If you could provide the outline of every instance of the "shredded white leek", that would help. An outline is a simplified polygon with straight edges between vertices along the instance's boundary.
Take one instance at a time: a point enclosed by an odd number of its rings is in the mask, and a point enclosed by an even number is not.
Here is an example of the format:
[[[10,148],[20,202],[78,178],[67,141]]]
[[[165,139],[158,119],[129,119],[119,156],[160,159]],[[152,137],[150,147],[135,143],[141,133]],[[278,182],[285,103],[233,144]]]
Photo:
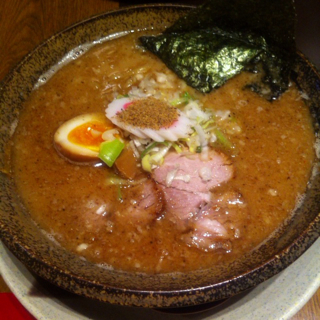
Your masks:
[[[202,147],[207,146],[208,143],[206,135],[202,127],[198,124],[194,126],[195,129],[199,137],[200,142],[200,146]]]
[[[142,165],[143,169],[149,172],[153,169],[162,164],[165,156],[171,147],[173,143],[166,143],[163,147],[159,147],[156,153],[153,149],[142,158]]]

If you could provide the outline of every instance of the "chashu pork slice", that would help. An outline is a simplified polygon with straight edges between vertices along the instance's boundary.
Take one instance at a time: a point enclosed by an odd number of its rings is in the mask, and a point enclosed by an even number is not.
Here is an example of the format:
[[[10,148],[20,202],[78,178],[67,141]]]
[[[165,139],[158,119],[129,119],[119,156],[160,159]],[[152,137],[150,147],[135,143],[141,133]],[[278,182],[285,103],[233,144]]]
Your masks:
[[[155,181],[164,186],[195,193],[204,193],[208,192],[213,188],[231,179],[234,173],[233,167],[231,161],[223,153],[211,150],[208,155],[208,160],[201,160],[201,154],[190,154],[184,155],[173,152],[168,154],[165,158],[163,164],[154,170],[152,176]]]

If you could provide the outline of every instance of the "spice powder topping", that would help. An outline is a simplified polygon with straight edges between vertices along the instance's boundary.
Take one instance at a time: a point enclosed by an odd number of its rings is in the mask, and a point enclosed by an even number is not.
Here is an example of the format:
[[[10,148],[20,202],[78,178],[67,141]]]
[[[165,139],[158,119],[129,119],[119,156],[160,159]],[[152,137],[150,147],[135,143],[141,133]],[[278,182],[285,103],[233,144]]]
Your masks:
[[[117,115],[118,119],[123,122],[130,125],[141,128],[148,128],[156,130],[163,128],[167,128],[171,126],[174,122],[178,120],[179,115],[177,109],[171,106],[165,102],[151,97],[149,98],[137,100],[129,104],[122,112]]]

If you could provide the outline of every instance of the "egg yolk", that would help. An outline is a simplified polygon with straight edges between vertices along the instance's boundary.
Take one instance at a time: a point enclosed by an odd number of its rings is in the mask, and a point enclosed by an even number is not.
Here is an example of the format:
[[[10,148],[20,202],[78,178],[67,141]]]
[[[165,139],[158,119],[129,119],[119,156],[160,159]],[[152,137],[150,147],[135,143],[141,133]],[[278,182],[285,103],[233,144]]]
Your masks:
[[[87,148],[94,151],[99,151],[100,144],[104,141],[102,138],[102,133],[107,130],[111,128],[102,123],[91,121],[93,122],[88,122],[77,127],[72,130],[68,135],[68,140],[73,143]]]

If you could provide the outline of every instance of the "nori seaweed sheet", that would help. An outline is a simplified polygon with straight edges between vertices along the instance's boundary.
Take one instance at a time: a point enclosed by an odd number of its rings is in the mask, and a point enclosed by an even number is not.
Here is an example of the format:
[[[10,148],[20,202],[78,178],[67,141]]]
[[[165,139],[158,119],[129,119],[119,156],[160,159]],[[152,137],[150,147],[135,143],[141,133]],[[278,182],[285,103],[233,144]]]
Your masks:
[[[185,16],[178,20],[162,34],[157,36],[146,36],[140,38],[142,44],[164,61],[164,63],[191,86],[205,93],[224,84],[227,80],[245,69],[253,71],[263,69],[264,73],[261,83],[255,83],[248,86],[269,100],[278,98],[288,87],[290,71],[294,62],[295,50],[294,30],[295,22],[295,10],[292,0],[210,0],[201,6],[192,10]]]
[[[158,36],[155,43],[154,38],[148,37],[142,39],[144,45],[152,51],[156,52],[166,63],[168,67],[175,71],[180,78],[185,79],[187,84],[203,92],[209,92],[215,87],[221,86],[229,79],[241,71],[246,63],[250,61],[262,51],[261,47],[253,45],[257,42],[265,43],[262,38],[254,38],[249,35],[241,39],[234,37],[234,35],[217,28],[213,28],[204,30],[179,34],[173,34],[169,35],[165,34]],[[158,46],[155,49],[154,45]]]

